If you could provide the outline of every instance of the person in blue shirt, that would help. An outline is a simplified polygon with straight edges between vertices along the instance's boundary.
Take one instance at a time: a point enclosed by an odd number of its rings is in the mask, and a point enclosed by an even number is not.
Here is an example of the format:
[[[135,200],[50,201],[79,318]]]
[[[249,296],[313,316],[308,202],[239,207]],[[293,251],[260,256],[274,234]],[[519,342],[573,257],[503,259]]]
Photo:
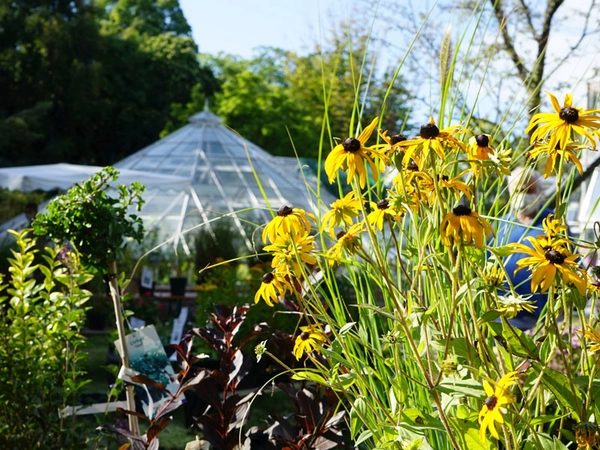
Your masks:
[[[553,209],[543,208],[545,201],[542,185],[542,177],[539,172],[530,168],[517,167],[508,178],[508,186],[511,210],[501,221],[496,238],[497,245],[501,246],[519,242],[531,247],[531,244],[524,238],[528,236],[534,237],[544,233],[541,229],[543,220],[549,215],[554,213]],[[522,311],[509,321],[510,324],[522,330],[526,330],[534,328],[542,311],[548,300],[548,294],[538,292],[534,294],[531,291],[530,270],[522,269],[515,274],[518,260],[530,256],[524,253],[514,253],[504,259],[504,267],[517,294],[527,297],[536,307],[532,312]],[[509,294],[511,292],[498,292],[499,296]]]

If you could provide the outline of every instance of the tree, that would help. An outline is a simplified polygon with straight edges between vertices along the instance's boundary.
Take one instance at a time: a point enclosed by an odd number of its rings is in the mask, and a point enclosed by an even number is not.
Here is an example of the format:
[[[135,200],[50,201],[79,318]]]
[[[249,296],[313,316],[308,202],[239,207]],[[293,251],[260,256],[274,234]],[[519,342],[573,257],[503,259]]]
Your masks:
[[[248,139],[276,155],[317,158],[322,144],[322,128],[326,130],[323,143],[325,155],[334,143],[333,138],[342,139],[355,132],[356,120],[351,126],[350,117],[372,118],[379,115],[385,100],[384,127],[395,133],[401,129],[405,121],[409,95],[402,85],[402,79],[398,78],[388,95],[387,79],[375,76],[375,63],[367,49],[367,37],[361,37],[354,42],[334,33],[325,47],[316,46],[313,52],[303,55],[275,48],[261,48],[255,58],[246,60],[230,55],[204,56],[205,64],[214,73],[217,82],[209,81],[201,86],[195,86],[191,102],[185,105],[175,104],[172,108],[172,119],[166,132],[183,125],[190,116],[203,108],[206,97],[202,86],[216,86],[211,109],[223,118],[227,124]],[[362,58],[368,58],[366,64],[362,63]]]
[[[125,35],[136,34],[146,34],[152,36],[168,33],[178,36],[191,36],[191,29],[182,11],[178,0],[100,0],[100,4],[107,12],[107,16],[104,20],[104,25],[109,28],[114,28]]]
[[[0,84],[4,87],[0,100],[0,164],[6,166],[60,162],[110,164],[156,140],[168,119],[171,104],[188,102],[192,87],[198,82],[201,71],[197,58],[197,47],[189,35],[190,30],[176,0],[152,1],[133,0],[103,1],[99,7],[88,1],[41,0],[21,3],[0,0]]]

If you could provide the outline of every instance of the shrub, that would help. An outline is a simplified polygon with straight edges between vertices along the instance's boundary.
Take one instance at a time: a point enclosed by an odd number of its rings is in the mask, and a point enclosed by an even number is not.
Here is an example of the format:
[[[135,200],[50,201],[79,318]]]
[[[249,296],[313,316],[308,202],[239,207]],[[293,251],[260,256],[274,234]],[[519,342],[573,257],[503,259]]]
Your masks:
[[[29,238],[27,230],[19,233],[11,232],[17,238],[17,248],[9,259],[11,274],[3,279],[8,283],[0,285],[0,384],[4,387],[0,391],[0,448],[15,449],[54,448],[69,449],[81,448],[84,437],[78,433],[78,425],[73,417],[61,417],[58,412],[66,407],[77,403],[79,391],[86,382],[82,368],[86,354],[79,351],[85,339],[79,332],[85,319],[83,306],[91,294],[80,287],[92,278],[81,266],[78,253],[67,248],[46,248],[40,264],[34,264],[36,239]]]

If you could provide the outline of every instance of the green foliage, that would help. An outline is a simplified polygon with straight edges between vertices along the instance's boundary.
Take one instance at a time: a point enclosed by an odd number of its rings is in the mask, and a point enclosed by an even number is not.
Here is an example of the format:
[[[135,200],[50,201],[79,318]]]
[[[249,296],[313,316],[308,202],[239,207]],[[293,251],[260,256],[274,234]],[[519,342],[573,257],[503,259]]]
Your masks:
[[[142,221],[138,216],[128,213],[129,206],[133,206],[139,211],[143,203],[142,194],[145,188],[136,181],[131,186],[117,185],[118,197],[111,197],[107,191],[111,183],[118,179],[118,171],[111,167],[106,167],[87,181],[76,185],[65,194],[54,199],[48,204],[46,213],[38,214],[33,224],[36,235],[44,234],[57,243],[72,242],[81,250],[83,264],[90,269],[107,270],[108,263],[117,259],[117,252],[126,245],[125,237],[141,243],[144,233]]]
[[[0,223],[3,223],[24,212],[28,204],[32,203],[39,204],[47,198],[47,194],[39,191],[28,193],[17,191],[12,191],[0,188]]]
[[[206,226],[200,229],[194,236],[195,264],[198,271],[200,271],[208,266],[216,263],[220,261],[226,261],[235,259],[241,255],[240,246],[240,238],[233,221],[226,219],[221,219]],[[201,272],[199,279],[203,279],[203,275]]]
[[[179,5],[179,0],[99,0],[100,7],[109,10],[103,26],[113,27],[125,34],[147,34],[153,36],[170,32],[174,35],[189,36],[191,33],[191,29]]]
[[[217,78],[205,77],[202,83],[196,86],[191,102],[184,107],[180,104],[172,105],[172,118],[163,134],[185,124],[190,116],[203,108],[207,92],[215,92],[213,109],[230,126],[246,138],[276,155],[294,156],[296,151],[300,157],[317,158],[322,144],[330,146],[332,137],[343,138],[354,134],[354,130],[349,130],[346,119],[351,114],[360,112],[369,118],[378,115],[385,105],[383,124],[394,134],[405,127],[405,119],[408,109],[406,105],[411,96],[403,86],[403,80],[398,76],[389,92],[386,78],[378,78],[372,72],[376,68],[371,65],[364,65],[357,71],[358,60],[367,49],[367,38],[363,36],[351,42],[341,36],[334,35],[327,44],[327,48],[316,47],[314,51],[304,56],[277,48],[263,47],[255,58],[246,60],[230,55],[204,56],[207,66]],[[331,97],[336,99],[335,106],[323,101],[324,88],[331,93]],[[329,128],[331,135],[322,140],[322,128]],[[359,92],[360,103],[356,102],[355,92]]]
[[[0,162],[3,166],[59,162],[109,164],[154,141],[165,125],[171,104],[189,102],[191,89],[202,77],[196,55],[197,47],[189,36],[190,29],[180,9],[178,0],[131,0],[92,2],[80,0],[70,2],[45,0],[12,6],[10,2],[0,3],[0,81],[3,91],[0,101]]]
[[[73,417],[61,418],[57,412],[67,406],[78,403],[78,393],[86,382],[82,370],[85,360],[85,353],[79,353],[85,338],[79,334],[85,317],[83,306],[91,294],[81,287],[92,278],[81,266],[78,253],[64,248],[46,249],[43,255],[43,264],[34,264],[36,240],[28,237],[29,229],[20,233],[10,232],[16,237],[18,250],[14,251],[10,260],[10,274],[0,286],[0,382],[3,387],[0,391],[0,448],[42,449],[51,448],[71,449],[82,448],[84,437],[78,431],[78,424]]]

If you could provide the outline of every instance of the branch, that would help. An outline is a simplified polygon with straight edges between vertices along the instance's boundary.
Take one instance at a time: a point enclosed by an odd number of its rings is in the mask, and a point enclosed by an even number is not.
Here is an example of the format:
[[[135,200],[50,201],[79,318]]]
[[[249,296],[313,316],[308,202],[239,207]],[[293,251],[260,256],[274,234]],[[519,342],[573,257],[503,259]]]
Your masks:
[[[515,65],[520,79],[525,83],[526,83],[530,75],[529,71],[523,64],[523,60],[517,52],[514,45],[514,40],[510,35],[507,28],[507,19],[505,15],[502,2],[504,0],[490,0],[494,13],[499,23],[499,28],[503,38],[505,50]]]
[[[524,0],[519,0],[520,4],[523,9],[525,18],[529,29],[534,39],[534,40],[538,41],[539,39],[539,35],[535,29],[533,23],[532,17],[532,13],[530,9]]]
[[[552,76],[566,61],[571,55],[571,53],[577,50],[585,38],[600,31],[600,28],[596,27],[593,31],[588,31],[589,23],[592,11],[595,7],[596,0],[592,0],[589,8],[585,16],[585,23],[580,36],[578,40],[570,49],[565,55],[547,75],[548,78]]]

